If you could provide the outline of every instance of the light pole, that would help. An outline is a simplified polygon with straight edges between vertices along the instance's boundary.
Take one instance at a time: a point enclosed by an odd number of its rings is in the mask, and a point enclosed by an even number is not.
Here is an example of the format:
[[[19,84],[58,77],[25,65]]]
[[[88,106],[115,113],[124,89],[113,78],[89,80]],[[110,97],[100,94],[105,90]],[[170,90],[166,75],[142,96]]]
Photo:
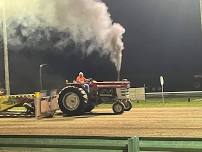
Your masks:
[[[162,100],[164,104],[164,92],[163,94],[164,90],[164,80],[163,76],[160,76],[160,81],[162,94]]]
[[[202,28],[202,0],[199,1],[200,5],[200,14],[201,26],[201,30]]]
[[[6,16],[6,0],[3,1],[4,5],[2,9],[3,13],[2,11],[3,15],[3,36],[4,52],[4,60],[5,76],[5,82],[6,94],[9,95],[10,95],[10,84],[9,75],[9,71],[8,56],[8,51],[7,36],[7,26],[6,19],[7,21]]]
[[[40,72],[39,70],[40,74],[40,90],[43,90],[43,86],[42,77],[42,68],[45,66],[47,66],[47,64],[41,64],[40,67]]]

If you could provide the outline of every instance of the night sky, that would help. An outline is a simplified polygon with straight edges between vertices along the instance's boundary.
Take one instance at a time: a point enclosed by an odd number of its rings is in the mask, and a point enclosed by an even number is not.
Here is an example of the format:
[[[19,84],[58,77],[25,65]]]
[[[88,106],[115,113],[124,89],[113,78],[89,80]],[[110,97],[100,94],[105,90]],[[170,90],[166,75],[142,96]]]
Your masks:
[[[130,80],[133,87],[141,87],[145,84],[148,92],[153,91],[159,91],[160,84],[159,77],[163,74],[165,81],[165,91],[202,90],[202,80],[193,77],[197,74],[202,74],[202,36],[200,20],[200,16],[199,1],[195,0],[104,0],[109,8],[113,20],[123,25],[126,30],[124,37],[124,41],[125,49],[123,53],[123,61],[121,73],[121,77]],[[107,56],[100,57],[96,52],[88,56],[82,54],[79,47],[72,42],[62,51],[55,51],[44,38],[37,46],[31,47],[26,47],[17,51],[13,48],[9,49],[10,74],[11,88],[12,93],[30,93],[39,90],[39,65],[43,63],[49,64],[43,68],[43,84],[45,89],[59,88],[63,87],[66,79],[71,81],[75,78],[79,71],[83,71],[86,76],[99,80],[116,80],[116,69]],[[2,60],[3,56],[1,47],[0,53],[1,57],[1,87],[4,87],[4,76]],[[52,31],[52,41],[56,40],[59,33]],[[201,80],[201,86],[199,85]]]
[[[200,21],[199,1],[193,0],[142,0],[130,1],[132,0],[120,1],[113,6],[113,0],[109,0],[108,4],[111,12],[114,19],[120,21],[126,29],[125,42],[125,47],[123,69],[124,76],[131,80],[140,87],[144,83],[149,87],[154,89],[159,87],[159,76],[163,74],[165,81],[165,87],[167,91],[180,90],[189,90],[194,89],[195,80],[193,80],[193,75],[202,73],[202,59],[201,61],[202,53],[202,45]]]

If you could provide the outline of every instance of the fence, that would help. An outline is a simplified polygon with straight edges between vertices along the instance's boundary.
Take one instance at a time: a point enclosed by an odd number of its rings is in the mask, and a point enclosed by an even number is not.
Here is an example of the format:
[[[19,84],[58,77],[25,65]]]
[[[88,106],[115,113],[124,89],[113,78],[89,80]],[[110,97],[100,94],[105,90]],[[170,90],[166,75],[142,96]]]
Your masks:
[[[163,92],[164,97],[202,97],[202,91],[182,91],[180,92]],[[146,97],[149,98],[158,98],[162,96],[162,92],[153,92],[151,93],[145,93]]]
[[[11,151],[20,152],[24,151],[29,152],[39,152],[37,151],[49,152],[53,151],[62,152],[68,151],[75,152],[143,152],[148,151],[146,152],[152,151],[187,152],[202,152],[202,138],[169,138],[147,137],[134,137],[130,138],[126,137],[92,137],[70,136],[44,136],[18,135],[14,136],[10,135],[0,135],[0,151]]]
[[[128,152],[143,152],[147,151],[147,152],[151,151],[172,152],[201,152],[202,150],[202,138],[167,138],[149,137],[134,137],[129,139],[128,150]]]
[[[143,87],[141,88],[130,88],[129,92],[130,94],[131,99],[136,100],[144,100],[150,98],[161,98],[162,96],[162,92],[152,92],[146,93],[144,88]],[[167,98],[202,98],[202,91],[182,91],[178,92],[163,92],[164,97]]]
[[[21,136],[23,135],[15,136],[8,136],[10,135],[2,136],[1,134],[0,139],[0,151],[11,151],[20,152],[24,151],[29,152],[37,152],[41,151],[46,152],[61,152],[65,151],[76,152],[109,152],[107,151],[114,152],[123,152],[127,151],[128,138],[126,137],[81,137],[77,136],[73,137],[69,136]]]

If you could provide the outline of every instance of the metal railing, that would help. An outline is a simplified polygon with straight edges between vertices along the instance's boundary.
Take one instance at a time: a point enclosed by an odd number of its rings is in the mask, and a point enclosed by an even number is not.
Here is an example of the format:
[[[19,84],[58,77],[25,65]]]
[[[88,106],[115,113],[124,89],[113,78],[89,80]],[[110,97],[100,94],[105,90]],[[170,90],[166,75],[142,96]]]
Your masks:
[[[130,97],[133,99],[140,100],[144,100],[144,98],[161,98],[162,96],[162,92],[151,92],[145,93],[145,89],[143,88],[131,88],[129,89]],[[202,91],[179,91],[177,92],[163,92],[164,97],[167,98],[183,98],[200,97],[201,99],[202,95]],[[135,99],[138,98],[140,99]]]
[[[201,152],[202,150],[202,138],[171,138],[153,137],[134,137],[129,139],[128,150],[128,152],[135,152],[148,151],[146,152],[153,151],[158,151],[164,152],[162,151],[169,152]]]
[[[59,152],[63,151],[80,152],[109,152],[107,151],[114,152],[120,152],[127,151],[128,138],[126,137],[93,137],[71,136],[30,136],[32,135],[24,136],[23,135],[15,136],[6,135],[4,136],[0,135],[0,151],[15,151],[19,152],[24,151],[29,152],[38,151]]]
[[[202,97],[202,91],[181,91],[179,92],[163,92],[164,97]],[[149,98],[158,98],[162,96],[162,92],[152,92],[150,93],[145,93],[146,97]]]
[[[133,138],[125,137],[93,137],[71,136],[50,136],[34,135],[36,136],[30,135],[0,135],[0,151],[12,151],[19,152],[24,151],[28,152],[39,151],[55,151],[62,152],[66,151],[77,152],[128,152],[159,151],[164,152],[162,151],[173,152],[171,151],[178,152],[202,152],[202,138],[180,138],[146,137],[131,137]]]

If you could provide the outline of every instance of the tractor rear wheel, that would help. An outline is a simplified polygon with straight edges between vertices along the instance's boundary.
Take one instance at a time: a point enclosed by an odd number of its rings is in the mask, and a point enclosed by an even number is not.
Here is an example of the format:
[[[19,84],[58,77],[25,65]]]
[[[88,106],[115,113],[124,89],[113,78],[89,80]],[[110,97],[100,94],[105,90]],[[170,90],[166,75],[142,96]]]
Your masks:
[[[132,107],[132,104],[130,100],[125,101],[121,102],[124,104],[125,108],[124,110],[126,111],[130,111]]]
[[[93,101],[89,101],[92,103],[89,103],[88,103],[86,108],[85,111],[86,112],[91,112],[95,107],[95,103],[93,103],[91,102]]]
[[[80,88],[73,86],[69,86],[61,91],[59,95],[58,101],[59,107],[62,112],[67,115],[77,115],[81,114],[85,112],[85,109],[87,105],[87,102],[88,98],[86,92],[81,88]]]
[[[122,114],[124,111],[125,107],[123,103],[121,102],[115,102],[112,107],[114,113],[117,114]]]

